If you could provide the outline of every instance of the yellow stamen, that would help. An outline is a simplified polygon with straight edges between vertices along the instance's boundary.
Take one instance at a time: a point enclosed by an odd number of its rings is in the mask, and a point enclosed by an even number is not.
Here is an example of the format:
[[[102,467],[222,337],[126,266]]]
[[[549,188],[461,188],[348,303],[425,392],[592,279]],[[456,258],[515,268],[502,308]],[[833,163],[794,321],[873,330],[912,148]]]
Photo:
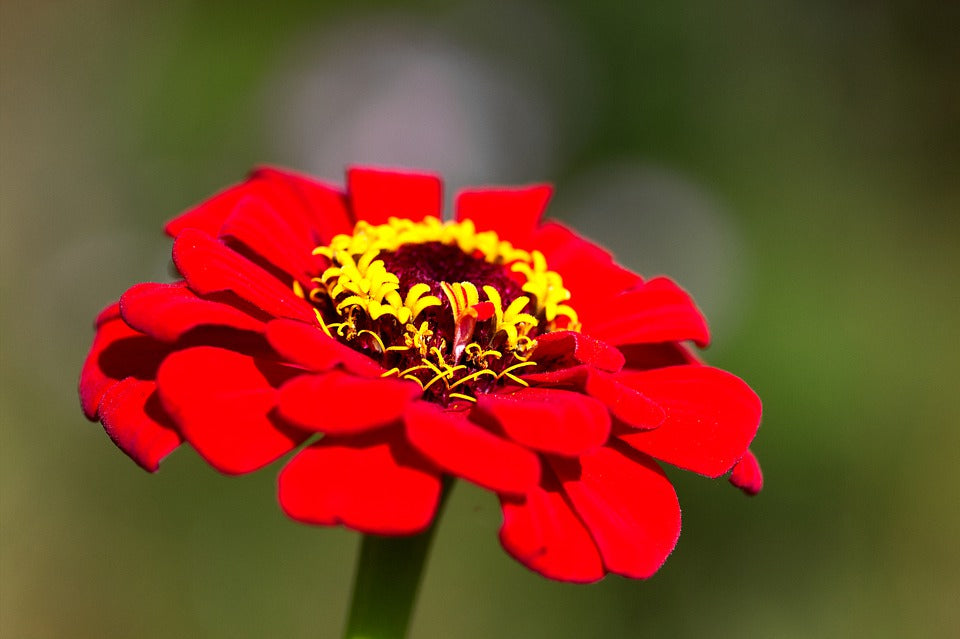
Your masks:
[[[379,352],[385,352],[386,348],[380,336],[372,331],[365,329],[358,331],[357,336],[365,334],[371,336],[374,340],[378,347]]]
[[[525,387],[529,387],[529,383],[522,379],[516,376],[511,373],[502,373],[498,378],[506,377],[521,385]]]
[[[482,369],[461,378],[452,384],[450,384],[449,388],[454,388],[459,385],[476,379],[485,374],[491,375],[496,379],[498,374],[491,370],[487,369]]]
[[[411,350],[411,347],[403,345],[398,345],[394,346],[386,347],[385,352],[390,352],[395,351],[399,352]]]
[[[452,373],[452,369],[449,369],[445,371],[438,371],[436,376],[435,376],[424,385],[422,386],[425,391],[437,381],[441,379],[447,380]]]
[[[416,284],[410,288],[406,296],[402,309],[400,309],[397,315],[398,320],[405,324],[406,323],[414,320],[427,308],[441,305],[441,301],[438,297],[431,295],[424,295],[431,290],[429,285],[421,282]]]
[[[561,276],[554,271],[548,270],[545,258],[541,252],[535,250],[530,253],[530,261],[513,263],[512,270],[521,273],[526,276],[527,282],[523,285],[522,290],[534,296],[537,300],[536,313],[543,313],[547,323],[553,323],[558,315],[566,316],[570,320],[569,324],[578,324],[576,313],[571,307],[562,303],[569,300],[571,296],[570,292],[563,286]]]
[[[413,372],[419,370],[428,369],[437,370],[436,368],[428,364],[423,364],[419,365],[413,366],[403,371],[398,374],[399,376],[404,377]]]
[[[322,315],[319,309],[314,308],[315,315],[321,328],[328,337],[333,338],[328,326],[324,322]]]
[[[295,295],[303,300],[306,297],[305,292],[302,286],[298,280],[294,280],[292,284],[292,289]]]
[[[523,361],[515,364],[506,368],[498,374],[498,379],[503,376],[510,375],[513,371],[526,366],[535,366],[538,364],[535,362],[527,361]]]
[[[421,380],[415,376],[411,375],[404,375],[403,378],[408,380],[413,381],[420,385],[422,389],[424,388]]]
[[[408,324],[404,327],[407,332],[404,336],[404,340],[405,346],[411,349],[416,349],[422,357],[427,354],[428,346],[428,339],[433,336],[433,332],[430,328],[428,322],[423,321],[418,329],[412,324]]]

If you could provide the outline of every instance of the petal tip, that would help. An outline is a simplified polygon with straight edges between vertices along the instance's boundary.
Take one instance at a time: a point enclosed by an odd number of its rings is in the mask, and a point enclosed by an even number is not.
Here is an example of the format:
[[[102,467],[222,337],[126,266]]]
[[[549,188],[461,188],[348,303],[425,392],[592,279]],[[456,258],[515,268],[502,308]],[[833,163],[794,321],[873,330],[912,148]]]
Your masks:
[[[729,482],[734,486],[738,488],[745,494],[749,496],[756,496],[763,488],[764,480],[761,467],[758,460],[752,451],[748,450],[744,456],[734,465],[729,478]]]

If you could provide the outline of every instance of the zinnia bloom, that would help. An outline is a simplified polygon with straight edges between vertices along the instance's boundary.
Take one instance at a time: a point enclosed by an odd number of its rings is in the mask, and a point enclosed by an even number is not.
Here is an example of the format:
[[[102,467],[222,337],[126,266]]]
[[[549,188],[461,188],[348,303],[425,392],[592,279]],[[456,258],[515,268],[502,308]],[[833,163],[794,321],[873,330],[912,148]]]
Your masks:
[[[179,282],[137,284],[99,315],[94,342],[81,374],[80,395],[85,415],[100,422],[118,447],[149,472],[184,440],[221,473],[248,474],[296,450],[279,474],[279,502],[289,517],[312,524],[341,525],[366,533],[401,535],[423,531],[433,520],[445,476],[460,477],[497,493],[502,507],[501,543],[516,560],[550,578],[580,582],[596,581],[609,572],[642,579],[655,574],[677,542],[681,522],[677,496],[657,460],[714,478],[732,471],[730,481],[752,494],[763,484],[756,458],[747,450],[760,424],[761,402],[743,380],[696,360],[685,343],[708,344],[707,324],[687,293],[665,277],[645,280],[616,264],[608,253],[556,222],[540,222],[552,190],[549,186],[466,190],[456,197],[455,220],[442,222],[441,183],[438,176],[357,168],[348,171],[346,190],[286,171],[266,168],[168,223]]]

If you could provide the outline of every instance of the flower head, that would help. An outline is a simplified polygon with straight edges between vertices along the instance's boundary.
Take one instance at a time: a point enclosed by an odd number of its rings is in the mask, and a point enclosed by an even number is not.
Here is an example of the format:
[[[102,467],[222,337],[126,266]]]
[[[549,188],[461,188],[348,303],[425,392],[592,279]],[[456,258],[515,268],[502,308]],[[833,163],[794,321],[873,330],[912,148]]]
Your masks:
[[[279,502],[289,516],[308,523],[345,526],[372,534],[411,534],[426,528],[435,514],[444,474],[465,479],[497,493],[503,509],[502,544],[518,561],[548,577],[586,583],[612,572],[641,579],[653,575],[676,545],[681,516],[675,491],[656,460],[715,478],[733,470],[730,481],[753,494],[763,485],[757,460],[747,449],[760,423],[760,401],[742,380],[697,360],[684,343],[708,344],[707,324],[687,294],[667,278],[644,279],[616,264],[608,253],[557,223],[539,221],[552,190],[547,186],[464,191],[457,196],[455,220],[442,221],[440,180],[435,176],[357,168],[348,172],[346,191],[287,171],[266,168],[167,224],[181,282],[137,284],[103,312],[79,384],[85,415],[100,420],[115,443],[145,469],[155,471],[163,458],[185,440],[222,473],[248,473],[296,450],[279,475]]]

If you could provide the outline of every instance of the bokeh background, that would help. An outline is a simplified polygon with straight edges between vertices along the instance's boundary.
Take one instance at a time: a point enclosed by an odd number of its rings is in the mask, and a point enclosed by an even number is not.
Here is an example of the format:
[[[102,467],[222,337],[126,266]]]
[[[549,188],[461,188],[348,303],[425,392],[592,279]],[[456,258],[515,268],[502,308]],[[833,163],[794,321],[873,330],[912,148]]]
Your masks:
[[[266,162],[340,179],[345,163],[371,163],[439,169],[451,185],[552,181],[558,189],[549,213],[613,248],[623,263],[646,274],[669,273],[693,293],[711,320],[715,338],[708,360],[744,377],[765,400],[765,418],[754,448],[765,466],[766,491],[750,500],[723,482],[671,471],[684,509],[684,531],[674,555],[653,579],[639,583],[612,577],[588,587],[548,582],[509,559],[497,546],[498,510],[494,497],[468,485],[458,485],[443,518],[412,628],[412,637],[952,637],[960,626],[960,286],[960,4],[954,2],[749,0],[721,3],[546,2],[280,3],[172,0],[168,2],[5,0],[0,5],[0,167],[2,346],[0,453],[0,633],[5,637],[337,637],[344,621],[358,538],[348,531],[305,527],[285,519],[274,501],[276,465],[251,477],[223,478],[184,448],[152,476],[136,468],[80,413],[74,390],[96,312],[136,281],[169,279],[169,243],[159,229],[166,219]]]

